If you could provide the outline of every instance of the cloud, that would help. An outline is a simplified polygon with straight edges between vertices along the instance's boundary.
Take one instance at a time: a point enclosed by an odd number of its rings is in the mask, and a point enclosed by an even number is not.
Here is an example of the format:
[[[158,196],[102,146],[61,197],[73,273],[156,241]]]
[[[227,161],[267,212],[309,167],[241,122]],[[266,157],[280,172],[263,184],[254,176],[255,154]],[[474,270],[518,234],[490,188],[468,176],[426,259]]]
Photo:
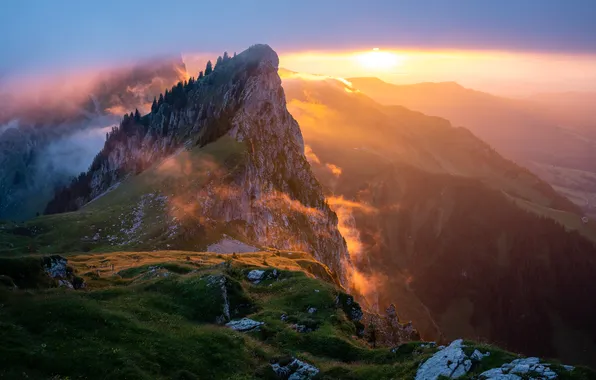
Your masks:
[[[290,198],[287,194],[278,191],[274,191],[262,197],[258,200],[262,205],[272,209],[283,211],[291,211],[318,218],[323,218],[324,216],[321,210],[306,206],[299,201]]]
[[[14,119],[3,125],[0,125],[0,136],[5,132],[9,130],[10,129],[18,129],[19,125],[18,120]]]
[[[304,153],[306,157],[310,164],[320,164],[320,160],[312,150],[312,149],[309,145],[305,145],[305,148]]]
[[[106,138],[106,134],[116,125],[110,117],[101,117],[91,121],[89,125],[82,126],[75,128],[73,133],[64,136],[50,143],[38,153],[37,166],[43,173],[67,177],[71,177],[87,170],[96,154],[102,149]]]
[[[331,172],[334,176],[339,177],[342,173],[342,169],[339,167],[335,165],[330,163],[326,163],[326,166]]]

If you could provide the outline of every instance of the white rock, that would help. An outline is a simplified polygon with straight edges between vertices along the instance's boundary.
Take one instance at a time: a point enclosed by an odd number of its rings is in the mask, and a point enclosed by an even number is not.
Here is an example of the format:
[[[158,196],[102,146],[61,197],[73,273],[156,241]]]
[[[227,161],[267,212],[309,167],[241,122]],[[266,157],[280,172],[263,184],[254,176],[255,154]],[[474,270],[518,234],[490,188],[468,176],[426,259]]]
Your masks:
[[[454,341],[447,347],[436,353],[419,367],[415,380],[437,380],[441,375],[450,378],[458,378],[464,375],[470,370],[472,363],[470,359],[465,354],[463,350],[462,339],[459,339]]]
[[[480,374],[479,378],[486,380],[517,380],[531,373],[538,373],[538,379],[545,379],[552,380],[557,378],[557,374],[551,369],[550,369],[548,364],[541,364],[539,358],[533,357],[523,358],[513,360],[511,363],[505,363],[500,367],[491,369]]]
[[[271,365],[272,369],[278,376],[282,378],[286,378],[289,380],[309,380],[315,377],[319,372],[317,368],[307,363],[301,361],[295,358],[292,362],[285,366],[281,366],[277,363]]]
[[[249,281],[256,283],[260,282],[261,280],[264,276],[265,271],[263,270],[253,270],[248,273],[247,277]]]
[[[250,331],[256,329],[257,329],[262,325],[264,325],[264,322],[260,322],[247,318],[241,318],[243,319],[232,321],[226,323],[226,326],[233,329],[234,330],[243,332]]]
[[[479,361],[483,359],[486,356],[490,356],[490,352],[485,352],[487,353],[483,354],[478,350],[476,350],[472,353],[471,358],[471,359]]]

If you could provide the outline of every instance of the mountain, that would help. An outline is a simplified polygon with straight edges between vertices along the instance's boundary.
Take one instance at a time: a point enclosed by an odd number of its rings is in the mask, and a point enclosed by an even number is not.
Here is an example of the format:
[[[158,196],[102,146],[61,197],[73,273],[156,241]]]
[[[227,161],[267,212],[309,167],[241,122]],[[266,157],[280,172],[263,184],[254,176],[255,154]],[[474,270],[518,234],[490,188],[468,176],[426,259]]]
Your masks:
[[[93,237],[94,245],[137,245],[141,247],[202,250],[218,242],[225,234],[250,244],[311,252],[347,284],[349,261],[344,241],[337,229],[337,217],[328,207],[319,184],[313,175],[303,153],[304,149],[300,127],[286,109],[285,97],[277,71],[278,57],[267,45],[258,45],[217,65],[212,73],[196,81],[174,86],[150,114],[125,116],[119,128],[113,130],[87,172],[80,175],[72,184],[56,194],[47,207],[48,214],[77,210],[73,213],[46,218],[67,225],[85,220],[96,221],[79,235]],[[113,224],[123,214],[131,219]]]
[[[436,218],[427,218],[440,198],[424,191],[440,191],[445,184],[456,186],[446,196],[457,206],[477,197],[507,217],[499,222],[516,234],[539,220],[513,204],[517,201],[544,208],[538,201],[563,207],[570,205],[524,170],[497,156],[466,130],[451,137],[449,123],[404,109],[384,108],[339,81],[325,79],[311,82],[280,80],[277,54],[266,45],[256,45],[231,59],[225,54],[201,76],[168,89],[143,117],[138,111],[125,116],[119,126],[112,129],[88,171],[77,177],[47,205],[48,214],[22,223],[0,222],[0,317],[1,323],[0,378],[244,379],[370,379],[509,378],[593,379],[593,370],[517,355],[487,344],[457,339],[445,346],[421,341],[413,324],[402,318],[423,309],[432,323],[441,297],[446,303],[466,289],[486,295],[472,271],[469,283],[459,279],[462,261],[486,275],[485,237],[467,224],[449,227],[474,213],[444,210],[440,219],[440,239],[436,239]],[[582,282],[591,262],[577,262],[579,268],[567,268],[587,241],[568,233],[569,260],[563,262],[569,274],[557,279],[564,287],[573,280]],[[403,256],[390,258],[387,236],[403,243],[403,233],[415,236],[420,245],[410,253],[412,273],[422,278],[405,277]],[[461,241],[462,251],[442,251],[431,246],[444,238],[445,245]],[[534,226],[554,239],[564,230],[546,218],[550,230]],[[363,309],[357,299],[376,308],[395,298],[398,302],[379,312]],[[565,298],[573,317],[575,302],[584,302],[584,293]],[[335,127],[337,139],[315,141],[316,133],[328,134]],[[289,109],[304,122],[307,145]],[[479,209],[480,215],[489,215],[482,231],[494,230],[488,211]],[[519,224],[510,225],[511,207],[519,212]],[[446,148],[429,137],[442,131]],[[508,170],[520,178],[518,186],[511,186]],[[482,160],[482,171],[463,159]],[[513,299],[516,308],[520,299],[538,305],[525,295]],[[516,289],[536,290],[528,280]],[[496,297],[510,296],[515,282]],[[526,333],[523,320],[512,331]],[[404,226],[392,224],[396,216],[405,219]],[[462,314],[457,308],[449,315],[456,321]],[[382,250],[369,249],[375,237]],[[389,277],[396,289],[381,286]],[[511,321],[511,315],[500,315],[496,320]],[[505,246],[503,260],[513,259]],[[541,251],[544,264],[551,258]],[[396,129],[389,121],[401,120]],[[563,338],[576,339],[569,331]],[[445,174],[446,169],[464,174]]]
[[[596,250],[594,246],[594,230],[582,223],[576,207],[529,171],[505,159],[465,128],[452,127],[447,120],[394,106],[381,106],[346,82],[320,77],[315,79],[285,72],[284,81],[289,110],[300,123],[314,173],[326,189],[329,203],[339,216],[340,230],[347,241],[353,264],[361,279],[360,289],[372,306],[382,307],[395,302],[400,318],[413,321],[424,339],[481,338],[527,354],[557,357],[575,362],[596,363],[596,331],[587,316],[595,312],[591,298],[595,291],[593,279],[596,274]]]
[[[152,100],[167,88],[187,78],[184,63],[179,59],[160,59],[117,69],[107,70],[85,78],[74,77],[46,83],[25,83],[0,96],[2,100],[0,107],[0,219],[24,220],[42,212],[56,189],[68,183],[72,177],[88,169],[93,157],[104,143],[106,133],[120,122],[122,114],[137,109],[143,110],[148,108]]]
[[[536,100],[509,99],[465,88],[454,82],[432,83],[424,83],[409,85],[393,85],[376,78],[350,78],[353,85],[382,104],[403,106],[430,115],[444,117],[456,125],[466,127],[477,136],[488,143],[504,156],[522,164],[553,185],[556,189],[578,205],[590,216],[596,216],[592,202],[593,195],[596,191],[594,179],[596,175],[596,141],[593,134],[585,133],[585,129],[569,128],[577,122],[578,112],[572,119],[573,109],[558,103],[559,111]],[[564,117],[561,108],[566,108]],[[574,101],[576,105],[581,103]]]

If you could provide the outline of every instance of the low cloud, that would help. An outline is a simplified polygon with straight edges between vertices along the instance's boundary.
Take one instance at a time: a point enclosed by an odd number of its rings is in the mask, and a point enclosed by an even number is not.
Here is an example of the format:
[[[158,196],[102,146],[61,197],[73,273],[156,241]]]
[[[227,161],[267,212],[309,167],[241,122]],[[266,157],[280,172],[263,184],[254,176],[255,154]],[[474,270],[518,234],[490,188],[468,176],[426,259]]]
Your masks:
[[[328,168],[334,176],[339,177],[342,173],[342,169],[339,167],[335,165],[330,163],[326,163],[327,170]]]
[[[283,211],[291,211],[303,214],[312,217],[323,218],[324,216],[321,210],[314,208],[306,206],[299,201],[290,198],[287,194],[278,191],[274,191],[262,197],[259,201],[262,205],[272,209]]]
[[[73,133],[64,136],[51,142],[39,152],[36,166],[43,172],[47,174],[69,177],[75,176],[87,170],[96,154],[103,148],[106,138],[106,134],[117,124],[111,124],[113,119],[106,117],[101,117],[90,122],[90,125],[82,126],[75,128]]]
[[[320,164],[320,161],[317,155],[313,152],[312,148],[308,145],[305,145],[304,153],[307,159],[311,165],[314,164]]]

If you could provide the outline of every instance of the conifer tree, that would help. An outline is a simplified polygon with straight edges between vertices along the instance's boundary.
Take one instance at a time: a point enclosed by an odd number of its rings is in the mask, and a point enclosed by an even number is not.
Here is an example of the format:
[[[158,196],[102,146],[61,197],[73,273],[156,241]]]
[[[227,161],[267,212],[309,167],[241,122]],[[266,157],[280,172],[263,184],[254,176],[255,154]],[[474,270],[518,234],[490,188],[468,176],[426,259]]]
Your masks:
[[[229,60],[230,58],[227,52],[228,51],[224,52],[223,56],[223,60],[224,62]]]
[[[204,75],[203,71],[200,71],[198,78],[199,80],[203,78],[204,76]]]
[[[135,109],[134,118],[135,122],[138,123],[140,122],[141,116],[138,110],[139,109]]]
[[[157,102],[158,109],[164,102],[164,98],[162,93],[161,95],[160,93],[158,103]]]
[[[155,96],[151,107],[151,113],[155,113],[157,111],[158,107],[157,100]]]
[[[216,68],[222,64],[223,60],[221,56],[219,56],[216,61],[216,63],[214,68]]]
[[[206,65],[206,67],[204,75],[206,76],[210,74],[213,70],[213,66],[211,61],[209,60]]]

